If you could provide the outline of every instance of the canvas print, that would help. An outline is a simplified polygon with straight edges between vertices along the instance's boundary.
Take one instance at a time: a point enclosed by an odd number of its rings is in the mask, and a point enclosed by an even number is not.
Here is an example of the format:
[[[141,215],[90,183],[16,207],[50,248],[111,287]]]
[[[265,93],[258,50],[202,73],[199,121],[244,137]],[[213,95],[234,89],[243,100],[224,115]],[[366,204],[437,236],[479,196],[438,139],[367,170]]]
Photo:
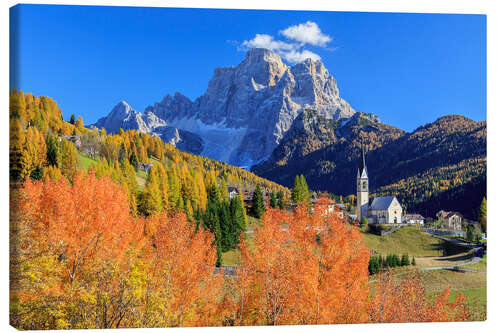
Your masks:
[[[20,4],[10,8],[10,236],[10,325],[21,330],[285,325],[486,321],[487,214],[486,173],[486,15],[426,14],[85,6]]]

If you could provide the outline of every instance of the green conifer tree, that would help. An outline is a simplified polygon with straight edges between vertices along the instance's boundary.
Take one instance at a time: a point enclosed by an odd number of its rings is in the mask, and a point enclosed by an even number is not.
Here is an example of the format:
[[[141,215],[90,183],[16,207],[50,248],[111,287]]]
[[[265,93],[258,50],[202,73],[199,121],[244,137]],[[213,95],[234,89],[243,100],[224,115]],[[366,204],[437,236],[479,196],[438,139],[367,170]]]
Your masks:
[[[281,190],[280,190],[277,195],[277,204],[280,209],[285,209],[284,192]]]
[[[299,175],[296,175],[293,186],[291,192],[291,198],[294,203],[298,203],[301,202],[301,187]]]
[[[49,135],[47,139],[47,152],[46,150],[48,164],[53,166],[58,167],[61,165],[61,149],[60,145],[56,136],[50,135]]]
[[[487,230],[487,201],[485,197],[484,196],[480,205],[478,217],[478,220],[480,224],[483,231],[484,232],[488,231]]]
[[[260,218],[265,212],[265,204],[260,186],[261,185],[257,185],[252,198],[252,211],[253,215],[257,218]]]
[[[133,166],[135,170],[138,170],[139,162],[136,155],[134,151],[132,151],[129,160],[130,164]]]
[[[277,206],[277,200],[276,196],[274,192],[271,192],[270,197],[270,207],[272,208],[276,208]]]
[[[231,242],[233,247],[238,246],[240,234],[246,230],[246,225],[244,213],[240,198],[236,196],[230,200],[230,207],[232,222],[232,226],[231,230],[232,238]]]
[[[221,233],[221,240],[222,252],[225,252],[229,250],[233,247],[233,240],[235,231],[233,227],[233,222],[230,211],[229,206],[226,200],[222,200],[219,204],[219,221]]]

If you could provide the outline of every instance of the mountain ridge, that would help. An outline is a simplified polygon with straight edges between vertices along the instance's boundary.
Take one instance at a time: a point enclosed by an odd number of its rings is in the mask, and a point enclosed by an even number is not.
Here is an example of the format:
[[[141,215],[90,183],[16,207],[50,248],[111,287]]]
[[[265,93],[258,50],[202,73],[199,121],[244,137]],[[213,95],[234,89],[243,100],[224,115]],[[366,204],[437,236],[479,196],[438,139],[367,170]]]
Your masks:
[[[267,159],[283,138],[296,118],[307,108],[312,108],[323,117],[337,120],[351,117],[356,113],[347,102],[340,97],[336,81],[320,61],[306,60],[292,66],[285,65],[279,55],[265,49],[249,49],[245,58],[238,66],[216,68],[204,94],[193,101],[177,92],[172,96],[168,94],[161,101],[147,107],[143,114],[135,115],[137,125],[133,126],[124,121],[125,126],[134,127],[138,130],[162,136],[155,130],[165,125],[189,132],[198,137],[203,147],[201,154],[238,166],[249,167]],[[117,124],[124,119],[108,119],[104,116],[95,125],[97,127],[111,123],[110,130],[116,131]],[[165,141],[171,141],[172,137],[164,136]],[[181,137],[181,142],[189,139]],[[220,142],[230,143],[221,146]],[[142,121],[146,126],[140,126]]]

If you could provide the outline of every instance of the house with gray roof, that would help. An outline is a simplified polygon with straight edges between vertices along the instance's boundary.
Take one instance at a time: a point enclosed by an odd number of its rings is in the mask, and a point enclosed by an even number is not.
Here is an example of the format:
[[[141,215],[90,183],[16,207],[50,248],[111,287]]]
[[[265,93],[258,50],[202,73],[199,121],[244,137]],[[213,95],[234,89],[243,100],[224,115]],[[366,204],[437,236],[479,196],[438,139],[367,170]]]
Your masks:
[[[399,202],[395,196],[385,196],[383,197],[375,197],[372,202],[369,209],[369,221],[372,220],[372,223],[383,224],[398,224],[402,223],[402,208]]]

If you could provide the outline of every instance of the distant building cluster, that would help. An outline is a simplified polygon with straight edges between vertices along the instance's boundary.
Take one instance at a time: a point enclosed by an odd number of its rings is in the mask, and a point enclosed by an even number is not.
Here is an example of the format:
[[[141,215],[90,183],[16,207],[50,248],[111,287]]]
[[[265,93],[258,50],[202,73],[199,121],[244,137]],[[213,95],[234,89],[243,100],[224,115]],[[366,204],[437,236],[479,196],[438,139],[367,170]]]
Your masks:
[[[250,189],[243,189],[236,187],[232,186],[228,186],[227,188],[228,192],[228,196],[229,200],[230,200],[237,196],[242,195],[244,202],[246,206],[251,206],[253,197],[255,191]],[[270,203],[270,192],[265,189],[261,189],[262,193],[263,199],[267,207]]]
[[[403,215],[401,206],[396,196],[391,196],[375,197],[370,205],[369,200],[369,182],[364,151],[363,149],[359,166],[357,172],[357,208],[356,215],[351,216],[359,221],[366,217],[369,224],[403,224],[424,226],[426,220],[422,215],[415,213],[407,214]],[[439,223],[439,227],[453,231],[458,232],[465,230],[467,225],[478,225],[478,222],[465,219],[461,213],[453,211],[447,211],[441,210],[435,215]],[[431,222],[435,220],[430,219]]]

